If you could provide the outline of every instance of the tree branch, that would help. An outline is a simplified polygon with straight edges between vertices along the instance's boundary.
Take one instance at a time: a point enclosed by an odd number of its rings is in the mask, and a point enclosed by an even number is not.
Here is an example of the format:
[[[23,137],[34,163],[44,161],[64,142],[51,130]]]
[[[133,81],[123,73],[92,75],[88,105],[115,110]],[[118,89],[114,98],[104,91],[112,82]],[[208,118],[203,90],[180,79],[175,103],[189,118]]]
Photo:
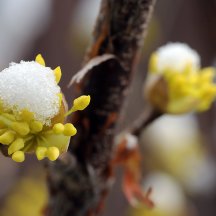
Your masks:
[[[115,127],[118,122],[119,115],[127,93],[133,71],[138,59],[140,49],[150,16],[152,12],[155,0],[102,0],[101,9],[97,21],[95,29],[93,42],[87,53],[85,61],[86,62],[95,57],[107,53],[115,55],[117,58],[110,59],[91,69],[80,85],[80,94],[91,94],[91,104],[87,110],[74,115],[72,121],[78,129],[78,133],[71,141],[69,153],[56,162],[49,164],[49,184],[51,195],[49,214],[53,216],[67,216],[72,215],[76,216],[87,215],[97,215],[101,209],[106,195],[110,186],[110,180],[112,177],[112,170],[110,163],[112,157],[113,141],[115,134]]]
[[[142,114],[137,119],[132,125],[133,126],[129,127],[128,132],[138,137],[139,137],[143,130],[150,124],[155,120],[161,116],[163,114],[159,111],[154,109],[153,107],[149,106],[150,107],[146,107],[146,108]]]

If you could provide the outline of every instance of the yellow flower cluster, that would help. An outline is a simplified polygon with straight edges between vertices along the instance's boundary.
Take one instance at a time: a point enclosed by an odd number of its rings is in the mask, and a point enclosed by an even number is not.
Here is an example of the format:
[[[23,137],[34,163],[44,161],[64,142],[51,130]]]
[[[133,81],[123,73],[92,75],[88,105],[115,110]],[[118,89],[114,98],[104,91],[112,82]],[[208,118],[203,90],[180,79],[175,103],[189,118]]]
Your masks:
[[[208,109],[216,97],[216,86],[213,81],[215,73],[214,68],[205,68],[195,73],[188,68],[182,73],[174,73],[168,70],[165,72],[164,77],[168,85],[169,91],[168,89],[169,95],[169,101],[168,110],[175,112],[178,112],[178,110],[182,110],[184,113],[184,106],[188,111],[186,104],[191,108],[196,111],[204,111]]]
[[[173,114],[178,114],[193,111],[205,111],[209,108],[216,97],[216,86],[214,82],[215,74],[215,70],[213,67],[201,68],[197,67],[188,59],[183,66],[183,69],[178,69],[178,67],[172,67],[176,62],[172,62],[169,66],[159,68],[158,63],[159,55],[155,51],[151,56],[149,64],[149,76],[157,77],[157,81],[163,79],[164,85],[162,88],[150,95],[158,100],[156,105],[161,111]],[[154,82],[154,90],[157,89],[158,82]],[[151,102],[153,101],[154,106],[154,98],[149,98]],[[161,96],[165,98],[158,99],[159,95]],[[162,94],[161,91],[165,91]]]
[[[3,216],[44,216],[44,209],[45,211],[47,204],[48,206],[48,201],[49,195],[46,183],[46,179],[45,176],[36,169],[34,172],[35,175],[30,174],[29,176],[24,176],[20,179],[18,179],[7,195],[4,200],[4,204],[1,208],[0,211],[0,215]]]
[[[75,135],[77,131],[73,124],[69,123],[64,124],[65,117],[75,111],[82,110],[88,106],[90,102],[90,96],[82,96],[74,100],[72,108],[65,115],[65,109],[62,100],[63,96],[60,92],[59,97],[60,109],[58,114],[51,120],[51,124],[52,125],[48,126],[41,122],[35,119],[33,113],[26,109],[25,109],[18,113],[10,109],[5,108],[4,104],[1,101],[0,112],[0,142],[2,145],[4,153],[12,157],[13,160],[17,162],[23,162],[25,159],[25,152],[35,152],[35,153],[39,161],[46,157],[52,161],[56,160],[59,156],[59,155],[67,150],[70,139],[70,137]],[[61,71],[60,67],[58,67],[53,71],[56,79],[56,83],[60,82],[61,75]],[[36,62],[37,62],[45,67],[45,62],[41,55],[36,56]]]

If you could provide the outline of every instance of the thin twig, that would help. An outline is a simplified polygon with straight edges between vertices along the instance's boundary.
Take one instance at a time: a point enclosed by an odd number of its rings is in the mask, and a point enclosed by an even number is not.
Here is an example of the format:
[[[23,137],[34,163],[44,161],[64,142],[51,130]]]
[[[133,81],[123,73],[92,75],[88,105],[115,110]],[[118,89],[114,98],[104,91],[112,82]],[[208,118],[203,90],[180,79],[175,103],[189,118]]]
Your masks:
[[[161,116],[163,114],[160,111],[156,110],[153,108],[149,106],[150,107],[146,107],[145,111],[139,116],[132,126],[128,129],[130,133],[138,137],[139,137],[142,131],[150,124],[155,120]]]

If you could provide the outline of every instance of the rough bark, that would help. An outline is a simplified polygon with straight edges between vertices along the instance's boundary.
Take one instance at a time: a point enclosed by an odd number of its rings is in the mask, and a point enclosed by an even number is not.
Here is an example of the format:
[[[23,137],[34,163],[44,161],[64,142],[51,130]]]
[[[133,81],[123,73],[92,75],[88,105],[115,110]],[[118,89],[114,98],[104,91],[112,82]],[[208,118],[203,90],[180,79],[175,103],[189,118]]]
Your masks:
[[[95,57],[107,53],[114,54],[117,58],[110,59],[91,69],[80,85],[80,94],[90,94],[92,99],[90,105],[86,111],[74,114],[72,121],[78,129],[78,133],[71,141],[69,151],[66,155],[54,163],[49,163],[48,168],[49,174],[48,183],[50,190],[50,198],[49,215],[56,216],[69,216],[98,215],[103,205],[104,199],[111,185],[112,175],[112,167],[110,167],[110,162],[112,157],[113,141],[115,134],[115,126],[117,125],[121,109],[127,94],[132,75],[138,59],[140,49],[147,26],[155,1],[156,0],[102,0],[101,9],[99,13],[95,29],[93,41],[86,55],[85,62]]]

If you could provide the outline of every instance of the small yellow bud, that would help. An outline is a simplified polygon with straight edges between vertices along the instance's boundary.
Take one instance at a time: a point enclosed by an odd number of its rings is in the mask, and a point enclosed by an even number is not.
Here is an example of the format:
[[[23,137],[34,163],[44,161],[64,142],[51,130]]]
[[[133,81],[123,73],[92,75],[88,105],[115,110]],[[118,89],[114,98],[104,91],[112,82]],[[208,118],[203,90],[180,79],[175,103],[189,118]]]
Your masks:
[[[41,54],[38,54],[36,57],[35,61],[43,66],[45,66],[45,62],[44,59]]]
[[[10,131],[6,131],[5,133],[0,136],[0,143],[5,145],[9,145],[14,140],[15,136],[14,132]]]
[[[27,135],[30,131],[29,125],[25,122],[13,122],[11,126],[12,129],[18,133],[23,136]]]
[[[39,121],[34,121],[30,123],[30,126],[31,132],[36,133],[42,131],[43,127],[43,124]]]
[[[15,152],[23,148],[24,146],[24,140],[22,138],[18,138],[9,146],[8,150],[8,154],[10,155]]]
[[[186,63],[184,68],[182,72],[185,76],[188,75],[189,75],[194,72],[196,73],[198,71],[193,71],[193,66],[191,61],[188,61],[188,63]]]
[[[79,97],[74,100],[73,105],[73,107],[64,115],[67,116],[71,114],[71,113],[76,111],[81,110],[79,111],[83,110],[89,105],[91,98],[88,94],[88,97],[87,95],[83,95]]]
[[[91,99],[89,95],[88,96],[84,95],[82,96],[81,96],[75,99],[73,103],[73,108],[76,110],[83,110],[89,105],[90,101],[90,99]]]
[[[157,65],[158,57],[156,53],[153,53],[150,58],[149,65],[149,72],[154,73],[158,72]]]
[[[58,158],[60,153],[58,148],[56,147],[49,147],[46,154],[49,159],[49,160],[54,161]]]
[[[27,121],[32,121],[30,120],[34,119],[34,114],[33,113],[28,111],[29,110],[24,109],[21,113],[21,116],[22,120]]]
[[[62,74],[60,66],[58,66],[58,67],[54,69],[54,73],[56,82],[58,84],[60,81]]]
[[[63,124],[62,123],[58,123],[53,126],[53,130],[55,134],[59,134],[63,133],[63,132],[65,128]]]
[[[7,119],[12,121],[16,121],[16,119],[14,115],[8,113],[4,113],[1,115],[7,118]]]
[[[76,128],[72,125],[74,124],[68,123],[64,125],[64,131],[63,132],[65,136],[74,136],[77,132]]]
[[[213,80],[215,76],[215,72],[216,72],[214,68],[210,67],[209,67],[202,69],[200,72],[200,78],[201,82],[205,82],[205,83],[213,81]]]
[[[25,160],[25,156],[23,151],[15,151],[17,152],[13,153],[12,158],[15,162],[23,162]]]
[[[37,159],[40,160],[44,159],[46,157],[47,149],[48,148],[44,147],[39,146],[38,148],[37,146],[36,153]]]
[[[63,97],[62,93],[58,93],[59,101],[59,105],[61,106],[62,101]]]

